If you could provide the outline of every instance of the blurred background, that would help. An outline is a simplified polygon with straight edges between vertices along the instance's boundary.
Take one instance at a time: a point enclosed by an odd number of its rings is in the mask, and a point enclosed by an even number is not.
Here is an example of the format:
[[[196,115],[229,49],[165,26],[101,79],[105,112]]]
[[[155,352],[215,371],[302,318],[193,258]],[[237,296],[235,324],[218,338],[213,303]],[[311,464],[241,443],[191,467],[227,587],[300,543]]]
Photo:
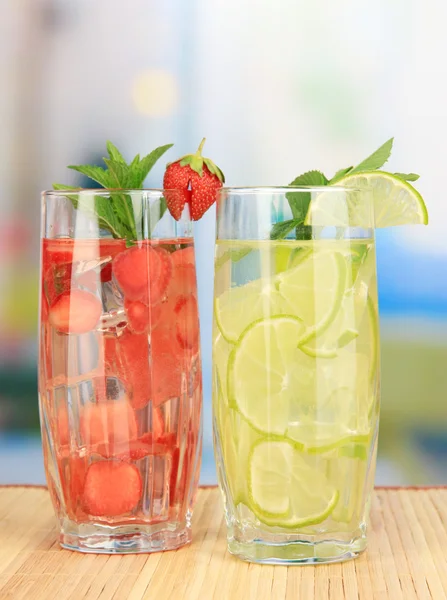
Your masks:
[[[176,143],[166,161],[195,150],[202,136],[207,136],[206,152],[226,173],[228,185],[285,184],[307,169],[319,168],[331,176],[338,168],[359,162],[391,136],[396,136],[389,170],[422,174],[416,185],[428,203],[430,226],[378,231],[378,260],[382,363],[382,409],[377,484],[434,484],[447,482],[447,209],[444,186],[447,127],[447,39],[444,32],[447,6],[443,0],[432,0],[429,6],[416,0],[378,0],[373,4],[357,0],[301,2],[294,0],[198,0],[157,2],[149,0],[2,0],[0,11],[0,483],[45,483],[39,436],[36,357],[40,192],[57,180],[69,184],[78,181],[65,165],[98,161],[105,152],[105,140],[111,139],[128,158],[169,142]],[[214,482],[211,428],[211,334],[214,210],[195,226],[204,365],[205,432],[202,482]],[[164,157],[150,175],[147,185],[160,186],[165,162]]]

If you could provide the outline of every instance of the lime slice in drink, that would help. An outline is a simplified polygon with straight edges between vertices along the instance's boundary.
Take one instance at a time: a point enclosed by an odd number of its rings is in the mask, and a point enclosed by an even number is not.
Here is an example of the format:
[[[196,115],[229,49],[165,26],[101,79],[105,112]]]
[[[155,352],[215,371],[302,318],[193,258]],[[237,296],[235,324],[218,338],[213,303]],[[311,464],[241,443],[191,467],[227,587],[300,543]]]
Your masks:
[[[248,477],[249,505],[260,521],[272,527],[292,528],[303,527],[320,523],[328,517],[336,506],[339,495],[337,490],[326,477],[323,463],[315,457],[309,457],[295,448],[290,442],[283,440],[266,440],[258,443],[253,447],[249,461]]]
[[[369,295],[368,297],[366,310],[360,324],[360,330],[359,341],[356,342],[356,350],[368,356],[369,360],[369,381],[372,382],[375,377],[379,351],[379,334],[378,313],[377,306]]]
[[[314,226],[371,227],[381,228],[400,225],[415,224],[428,224],[428,218],[427,208],[421,196],[411,184],[392,174],[380,171],[371,171],[347,176],[337,182],[337,186],[350,187],[359,190],[371,189],[373,200],[373,216],[369,204],[364,201],[364,196],[363,192],[348,194],[331,190],[320,192],[312,201],[305,219],[305,224]]]
[[[229,357],[234,347],[235,346],[227,341],[216,327],[214,330],[213,355],[213,367],[215,371],[215,377],[214,382],[220,386],[225,405],[228,405],[227,381],[228,363]]]
[[[345,350],[340,350],[336,358],[326,360],[320,359],[315,361],[315,378],[313,386],[303,390],[298,394],[299,402],[291,402],[289,406],[289,419],[286,436],[309,453],[324,453],[350,442],[365,443],[369,437],[371,428],[370,413],[374,397],[369,378],[369,361],[366,355]]]
[[[228,385],[230,405],[238,410],[254,428],[265,433],[285,434],[289,419],[290,405],[297,397],[297,390],[303,389],[314,376],[314,362],[303,354],[297,347],[297,341],[305,330],[302,321],[294,316],[278,316],[257,321],[247,328],[230,356],[228,371]]]
[[[223,443],[225,450],[225,472],[229,487],[231,491],[234,504],[236,505],[242,502],[247,504],[248,500],[248,491],[247,480],[248,462],[251,449],[261,438],[261,434],[252,428],[239,412],[233,409],[229,409],[227,413],[226,432],[226,438]]]
[[[288,313],[298,317],[305,323],[306,330],[298,343],[303,344],[314,335],[321,333],[334,321],[340,309],[346,285],[346,261],[341,253],[333,251],[315,251],[306,255],[296,267],[289,269],[278,276],[278,288],[279,292],[286,302],[289,309]]]
[[[340,349],[346,347],[359,337],[359,328],[365,313],[368,295],[368,287],[363,280],[358,280],[355,285],[344,294],[339,312],[329,326],[321,332],[314,332],[304,343],[300,342],[299,346],[302,351],[310,356],[318,358],[336,358]]]
[[[327,475],[328,479],[341,491],[339,501],[333,512],[332,517],[335,521],[348,524],[354,520],[358,523],[361,519],[361,513],[363,505],[363,499],[365,482],[368,465],[367,461],[359,458],[349,458],[341,455],[337,459],[330,460]]]
[[[279,314],[283,311],[284,301],[271,280],[261,278],[241,286],[230,288],[215,299],[214,313],[217,325],[224,338],[227,342],[235,343],[239,338],[242,332],[255,320]]]

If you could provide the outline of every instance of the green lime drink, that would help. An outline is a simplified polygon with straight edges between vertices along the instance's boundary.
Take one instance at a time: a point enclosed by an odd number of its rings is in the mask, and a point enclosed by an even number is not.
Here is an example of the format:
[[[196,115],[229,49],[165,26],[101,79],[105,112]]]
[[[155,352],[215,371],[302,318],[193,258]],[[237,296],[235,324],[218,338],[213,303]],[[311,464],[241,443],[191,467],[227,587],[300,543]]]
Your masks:
[[[420,196],[403,177],[417,177],[375,172],[357,173],[344,170],[339,185],[329,185],[329,180],[307,187],[226,189],[218,202],[213,339],[213,417],[216,463],[225,509],[229,551],[243,559],[260,563],[289,564],[332,562],[355,557],[366,548],[370,501],[374,481],[379,417],[379,330],[374,230],[376,226],[427,222],[427,212]],[[305,178],[323,178],[323,174],[314,171]]]
[[[364,517],[366,495],[365,482],[376,441],[378,417],[377,386],[377,362],[378,342],[375,249],[373,239],[356,240],[250,241],[225,240],[217,242],[216,262],[221,264],[215,275],[214,368],[214,409],[218,459],[222,486],[226,492],[227,507],[247,530],[260,527],[272,540],[278,531],[299,530],[301,535],[314,538],[359,529]],[[309,547],[311,559],[315,547]],[[286,546],[284,560],[288,558]]]

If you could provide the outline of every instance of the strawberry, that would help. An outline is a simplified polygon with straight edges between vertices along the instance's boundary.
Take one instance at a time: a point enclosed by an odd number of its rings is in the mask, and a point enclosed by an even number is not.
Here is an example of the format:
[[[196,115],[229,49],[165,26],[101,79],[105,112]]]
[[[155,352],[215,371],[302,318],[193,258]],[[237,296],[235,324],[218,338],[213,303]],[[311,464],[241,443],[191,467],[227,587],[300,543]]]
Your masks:
[[[109,447],[108,450],[109,455],[113,455],[116,446],[129,443],[129,440],[135,439],[137,435],[137,424],[134,412],[126,399],[118,400],[107,400],[98,404],[93,403],[89,403],[83,408],[80,419],[80,432],[81,438],[85,444],[92,448],[98,444],[103,444]]]
[[[113,261],[113,274],[127,300],[138,300],[151,305],[157,304],[163,298],[172,275],[172,262],[169,253],[162,248],[154,248],[149,244],[145,243],[139,246],[134,246],[117,255]]]
[[[78,500],[82,494],[87,466],[87,457],[82,455],[76,451],[72,451],[66,446],[59,449],[57,454],[57,458],[60,480],[67,513],[71,518],[75,518],[78,504]]]
[[[136,509],[142,494],[142,481],[139,471],[134,465],[119,461],[99,461],[90,465],[86,474],[84,486],[83,499],[84,510],[89,514],[94,516],[111,517],[122,515]]]
[[[169,399],[181,396],[182,376],[182,370],[183,366],[179,350],[170,330],[158,328],[151,334],[151,353],[152,375],[152,384],[151,395],[154,407],[157,407]]]
[[[68,411],[65,405],[58,406],[56,419],[57,425],[57,443],[59,447],[66,446],[69,442],[70,437],[69,424],[69,420]]]
[[[149,306],[140,301],[132,301],[125,298],[124,303],[128,323],[133,332],[137,334],[146,333],[156,326],[161,316],[161,305]]]
[[[102,314],[102,304],[96,296],[89,292],[77,289],[72,289],[61,294],[51,305],[49,311],[49,322],[59,333],[74,334],[80,334],[89,332],[95,328]]]
[[[138,438],[121,440],[119,443],[112,445],[107,442],[101,442],[92,447],[92,452],[96,453],[105,458],[117,458],[124,461],[132,461],[141,459],[149,455],[160,454],[165,452],[164,443],[161,443],[164,427],[163,417],[160,409],[156,408],[153,412],[152,425],[152,431],[149,431]]]
[[[213,205],[217,198],[218,192],[225,180],[223,172],[208,158],[202,157],[202,149],[205,142],[204,138],[195,154],[186,155],[174,162],[168,164],[164,176],[163,184],[165,191],[165,196],[170,213],[176,220],[180,220],[186,202],[190,205],[190,213],[192,220],[199,220],[208,209]]]
[[[118,338],[106,336],[103,339],[104,363],[106,375],[116,377],[122,380],[125,385],[128,392],[131,405],[136,410],[143,408],[148,404],[151,398],[151,378],[149,358],[149,344],[147,334],[134,334],[127,330]]]
[[[174,251],[171,255],[172,262],[174,267],[186,265],[190,265],[195,266],[195,251],[193,246],[190,246]]]
[[[177,301],[174,311],[177,316],[176,323],[176,336],[181,348],[186,349],[196,349],[198,345],[199,335],[199,325],[198,306],[196,298],[190,294],[187,296],[181,296]]]
[[[194,266],[190,264],[186,264],[184,265],[179,265],[174,269],[173,274],[168,292],[171,298],[177,298],[180,296],[197,293],[197,286],[196,271]]]

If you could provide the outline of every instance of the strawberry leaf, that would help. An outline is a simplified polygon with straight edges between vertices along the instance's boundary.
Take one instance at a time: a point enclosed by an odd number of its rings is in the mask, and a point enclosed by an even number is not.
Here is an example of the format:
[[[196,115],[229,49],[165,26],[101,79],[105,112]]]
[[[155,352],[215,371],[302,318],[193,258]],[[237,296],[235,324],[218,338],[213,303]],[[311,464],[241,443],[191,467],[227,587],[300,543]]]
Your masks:
[[[219,180],[223,183],[225,182],[225,178],[223,173],[219,167],[211,160],[207,158],[204,158],[203,161],[211,173],[217,176]]]

